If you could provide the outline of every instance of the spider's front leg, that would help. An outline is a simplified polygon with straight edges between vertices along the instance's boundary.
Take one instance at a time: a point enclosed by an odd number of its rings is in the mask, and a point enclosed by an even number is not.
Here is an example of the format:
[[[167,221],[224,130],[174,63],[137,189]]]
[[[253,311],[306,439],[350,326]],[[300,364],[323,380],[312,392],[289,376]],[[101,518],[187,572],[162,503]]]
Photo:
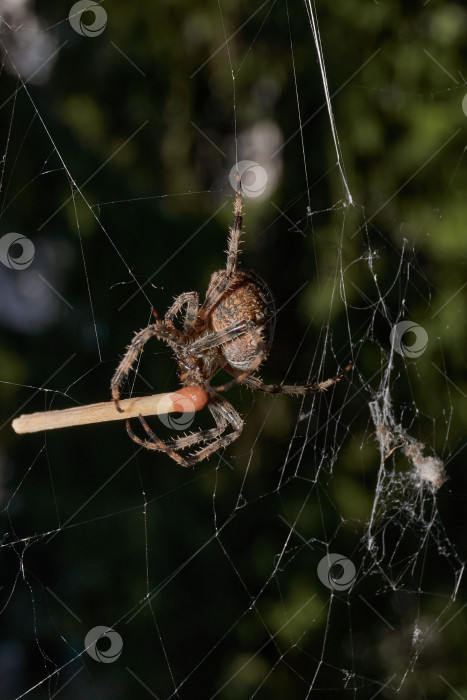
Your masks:
[[[240,178],[238,178],[238,187],[234,207],[234,218],[232,226],[229,230],[230,232],[228,243],[227,260],[225,270],[218,271],[212,275],[205,299],[199,311],[200,319],[205,320],[212,310],[217,304],[235,281],[237,270],[237,263],[238,259],[243,218],[242,207],[242,195]]]
[[[253,328],[253,324],[244,320],[239,321],[235,321],[227,327],[217,331],[208,332],[191,342],[187,347],[187,353],[190,355],[202,354],[211,349],[222,345],[243,335]]]
[[[185,316],[184,320],[183,331],[185,333],[189,332],[193,327],[199,311],[199,296],[196,291],[181,293],[174,301],[171,307],[167,311],[163,320],[172,324],[174,319],[179,312],[186,306]]]
[[[123,412],[119,405],[120,393],[120,389],[122,384],[128,375],[146,343],[150,338],[155,336],[159,339],[163,340],[177,352],[181,349],[183,338],[183,334],[172,327],[167,327],[164,322],[157,322],[136,333],[112,378],[111,383],[111,389],[112,397],[119,412]]]

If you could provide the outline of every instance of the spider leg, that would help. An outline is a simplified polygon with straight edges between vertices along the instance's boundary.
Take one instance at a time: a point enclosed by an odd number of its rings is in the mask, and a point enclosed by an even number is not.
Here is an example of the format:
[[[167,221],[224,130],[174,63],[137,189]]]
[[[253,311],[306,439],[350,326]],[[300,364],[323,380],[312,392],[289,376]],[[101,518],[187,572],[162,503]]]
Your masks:
[[[343,377],[353,366],[353,362],[351,362],[334,377],[323,381],[301,386],[299,385],[272,385],[264,384],[260,377],[254,376],[248,376],[242,380],[245,385],[254,390],[261,391],[267,393],[279,393],[295,395],[308,395],[325,391],[331,386],[340,381]]]
[[[223,344],[240,336],[246,333],[252,325],[246,321],[236,321],[229,326],[218,331],[208,332],[188,345],[187,352],[191,355],[204,353],[205,351]]]
[[[197,453],[198,461],[206,458],[219,450],[224,448],[236,440],[243,430],[244,422],[240,415],[232,405],[223,397],[216,394],[211,394],[208,406],[218,426],[220,425],[231,426],[233,430],[229,433],[223,434],[216,440],[212,442]]]
[[[242,383],[247,384],[247,379],[267,357],[267,347],[265,343],[258,344],[258,353],[255,362],[246,370],[242,372],[236,371],[239,372],[234,378],[225,384],[214,387],[207,387],[208,390],[219,392],[223,392],[228,390],[237,384]],[[232,374],[232,369],[225,367]]]
[[[141,439],[132,431],[129,420],[126,421],[126,429],[129,436],[134,442],[143,447],[150,450],[164,452],[170,456],[171,458],[182,466],[186,467],[191,466],[184,457],[178,454],[174,448],[169,446],[157,437],[145,422],[142,416],[138,416],[141,422],[150,439]]]
[[[184,306],[186,307],[183,329],[184,333],[187,333],[193,326],[199,310],[199,296],[196,291],[181,293],[174,301],[171,307],[167,311],[164,318],[165,321],[172,323],[174,319]]]
[[[226,271],[227,277],[232,277],[236,271],[237,260],[243,219],[242,208],[242,196],[240,179],[238,179],[238,185],[234,207],[234,218],[232,227],[230,229],[230,234],[228,244]]]
[[[147,423],[144,417],[141,415],[137,417],[150,440],[148,445],[148,441],[141,441],[133,432],[130,426],[130,420],[126,422],[127,431],[132,439],[150,449],[159,449],[162,451],[173,450],[178,451],[197,444],[201,442],[208,442],[217,438],[227,427],[227,423],[216,427],[194,433],[184,435],[178,438],[174,438],[167,441],[164,441],[157,437],[157,436]]]
[[[136,333],[127,349],[114,374],[111,381],[111,387],[112,397],[118,410],[122,412],[119,406],[120,388],[123,382],[128,375],[147,341],[154,336],[164,341],[177,352],[182,348],[183,334],[172,327],[165,326],[163,322],[157,322]]]
[[[214,287],[210,289],[200,309],[199,315],[201,319],[205,319],[227,290],[231,284],[237,269],[237,263],[243,218],[242,209],[242,195],[240,178],[238,177],[238,185],[234,207],[234,217],[232,226],[229,230],[229,234],[227,256],[227,261],[225,270]]]
[[[243,422],[239,414],[226,400],[219,396],[211,395],[208,407],[216,422],[216,427],[166,442],[159,439],[149,426],[143,417],[138,417],[149,439],[141,439],[133,433],[128,420],[126,424],[126,430],[133,441],[147,449],[164,452],[180,465],[186,467],[194,466],[198,463],[232,442],[239,436],[243,427]],[[180,455],[178,451],[194,445],[201,442],[210,442],[207,446],[190,455],[184,456]],[[223,435],[229,424],[234,430],[227,435]]]

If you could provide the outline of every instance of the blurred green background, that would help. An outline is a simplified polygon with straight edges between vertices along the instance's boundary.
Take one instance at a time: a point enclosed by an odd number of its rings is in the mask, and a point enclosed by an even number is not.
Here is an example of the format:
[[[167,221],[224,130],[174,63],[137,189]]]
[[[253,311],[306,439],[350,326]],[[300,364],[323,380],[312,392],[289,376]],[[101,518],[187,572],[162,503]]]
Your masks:
[[[106,28],[92,37],[81,35],[68,22],[69,8],[50,2],[3,8],[1,77],[2,199],[1,235],[16,230],[34,241],[37,257],[25,271],[0,266],[1,523],[0,576],[0,699],[17,697],[50,675],[29,697],[103,698],[156,697],[301,698],[327,698],[454,698],[467,694],[465,585],[454,591],[465,552],[466,336],[465,129],[467,110],[465,75],[467,12],[460,2],[318,2],[317,16],[343,166],[354,204],[349,206],[339,171],[313,38],[305,3],[161,2],[105,2]],[[19,438],[9,427],[13,415],[109,399],[109,381],[132,334],[149,323],[153,306],[161,315],[182,291],[205,290],[212,272],[222,267],[234,200],[228,173],[238,158],[258,161],[270,176],[265,196],[246,199],[242,263],[269,281],[279,309],[274,349],[261,374],[269,382],[301,382],[332,376],[353,358],[356,368],[328,395],[300,400],[284,396],[258,396],[238,386],[228,396],[245,420],[243,435],[227,451],[185,471],[164,455],[137,450],[120,424],[105,424]],[[396,423],[445,461],[448,480],[435,495],[410,476],[410,464],[399,449],[385,463],[386,477],[377,484],[380,461],[368,404],[389,390]],[[153,341],[146,348],[138,377],[124,389],[138,395],[176,388],[175,364],[164,344]],[[332,595],[316,574],[318,562],[329,550],[350,558],[357,568],[355,588]],[[122,656],[113,663],[98,663],[82,652],[87,631],[98,625],[112,626],[123,638]],[[414,359],[391,354],[390,328],[404,318],[422,326],[429,336],[425,351]],[[195,425],[209,425],[209,416],[200,415]]]

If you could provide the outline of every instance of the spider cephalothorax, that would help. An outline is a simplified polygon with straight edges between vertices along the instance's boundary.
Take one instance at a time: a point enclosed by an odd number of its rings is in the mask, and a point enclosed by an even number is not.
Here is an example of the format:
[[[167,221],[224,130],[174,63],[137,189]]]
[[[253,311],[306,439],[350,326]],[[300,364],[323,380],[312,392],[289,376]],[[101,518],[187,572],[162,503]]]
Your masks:
[[[340,380],[351,364],[330,380],[306,385],[265,385],[259,376],[251,375],[268,356],[273,338],[276,314],[273,296],[268,286],[255,272],[236,269],[242,224],[242,195],[239,181],[234,208],[234,221],[230,232],[226,268],[212,274],[204,302],[200,305],[198,292],[185,292],[178,296],[163,318],[136,333],[111,381],[112,396],[119,411],[120,388],[147,341],[152,337],[162,340],[174,351],[178,365],[178,375],[183,386],[201,385],[209,394],[208,405],[217,426],[165,442],[155,435],[141,415],[140,421],[149,438],[142,439],[135,435],[127,421],[127,431],[133,440],[148,449],[165,452],[182,466],[192,466],[234,441],[242,431],[243,421],[231,404],[219,394],[237,383],[242,383],[253,389],[269,393],[285,393],[299,395],[321,392]],[[210,380],[220,367],[233,376],[233,380],[221,386],[211,387]],[[185,308],[182,329],[175,327],[174,319]],[[181,455],[181,451],[202,443],[206,444],[191,454]],[[229,426],[233,429],[226,433]]]

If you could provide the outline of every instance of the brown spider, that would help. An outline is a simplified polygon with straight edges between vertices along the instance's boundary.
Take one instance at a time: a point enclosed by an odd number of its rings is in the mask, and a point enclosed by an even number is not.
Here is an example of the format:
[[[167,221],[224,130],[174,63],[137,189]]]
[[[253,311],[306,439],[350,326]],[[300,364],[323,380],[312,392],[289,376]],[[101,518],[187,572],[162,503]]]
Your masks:
[[[204,302],[200,306],[198,292],[185,292],[177,297],[162,321],[158,320],[135,334],[111,381],[112,396],[119,411],[120,388],[146,343],[153,336],[165,342],[175,353],[178,364],[178,375],[183,386],[200,385],[209,394],[208,406],[217,426],[165,442],[156,436],[141,415],[139,419],[149,439],[142,439],[135,435],[127,422],[127,432],[136,443],[148,449],[167,453],[173,460],[185,467],[193,466],[233,442],[241,433],[244,423],[239,414],[227,400],[217,393],[225,391],[237,383],[241,383],[256,391],[302,395],[321,392],[340,380],[351,367],[351,363],[331,379],[307,385],[265,385],[259,376],[250,376],[267,357],[272,344],[276,313],[274,299],[267,285],[256,273],[237,269],[242,222],[242,202],[241,183],[239,179],[234,208],[234,219],[229,235],[226,268],[212,274]],[[209,381],[219,367],[225,370],[235,378],[222,386],[211,387]],[[174,319],[185,306],[183,330],[175,328]],[[193,453],[183,456],[178,452],[201,443],[208,443]],[[226,434],[229,425],[233,430]]]

